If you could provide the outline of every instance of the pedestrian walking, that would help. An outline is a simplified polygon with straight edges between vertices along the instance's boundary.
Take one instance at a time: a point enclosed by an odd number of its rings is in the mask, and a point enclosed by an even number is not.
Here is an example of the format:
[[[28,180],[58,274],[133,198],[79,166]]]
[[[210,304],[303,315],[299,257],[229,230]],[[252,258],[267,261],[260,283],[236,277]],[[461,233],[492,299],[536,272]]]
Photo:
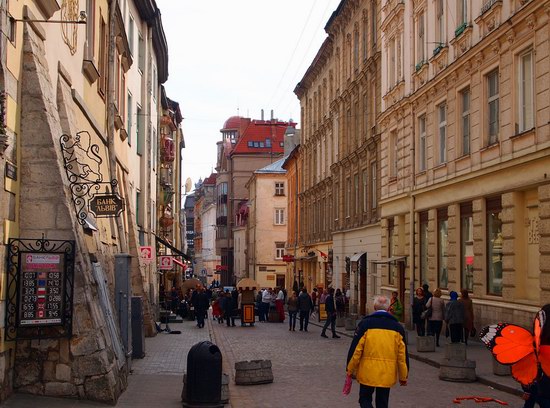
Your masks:
[[[193,305],[195,312],[195,316],[197,321],[197,325],[199,328],[203,328],[205,323],[205,318],[207,311],[209,307],[209,301],[207,295],[204,290],[204,288],[199,288],[196,293],[193,300]]]
[[[298,311],[298,297],[296,291],[292,291],[292,295],[288,298],[287,302],[287,306],[289,317],[289,331],[295,331],[297,315]]]
[[[388,311],[399,321],[402,321],[403,315],[403,306],[401,302],[398,297],[398,293],[397,291],[393,291],[392,293],[392,297],[390,303],[390,307]]]
[[[223,304],[224,316],[225,320],[226,318],[226,323],[228,327],[233,326],[235,326],[235,313],[236,305],[232,295],[230,294],[228,290],[226,290]]]
[[[346,304],[344,295],[340,289],[336,289],[335,293],[334,294],[334,298],[336,309],[338,319],[339,318],[343,318],[345,315],[345,308]]]
[[[304,287],[298,297],[298,305],[300,320],[300,331],[308,331],[309,317],[313,306],[311,298],[307,291],[308,290]]]
[[[417,288],[415,292],[415,296],[413,300],[412,308],[413,324],[415,325],[418,336],[425,336],[425,321],[422,317],[422,313],[425,309],[426,302],[424,297],[424,293],[422,288]]]
[[[462,303],[464,311],[464,316],[463,327],[464,343],[467,344],[468,342],[468,338],[470,335],[475,336],[474,319],[473,307],[473,303],[469,296],[468,289],[461,289],[461,296],[458,302]]]
[[[433,296],[429,299],[427,304],[427,308],[431,308],[431,315],[428,320],[429,335],[435,336],[436,342],[436,346],[440,346],[440,336],[442,328],[445,315],[445,302],[441,297],[442,291],[438,288],[433,292]]]
[[[261,318],[260,321],[262,321],[267,322],[269,317],[269,312],[270,306],[272,299],[272,292],[270,288],[269,289],[265,289],[262,293],[261,313],[263,314],[263,321]]]
[[[360,385],[359,402],[361,408],[373,408],[372,399],[375,392],[376,408],[389,408],[389,399],[390,389],[398,380],[401,386],[407,385],[409,362],[404,329],[397,319],[388,312],[390,301],[386,296],[377,296],[374,301],[374,313],[364,318],[356,329],[347,357],[347,376],[355,376]]]
[[[464,308],[462,304],[458,300],[458,293],[455,291],[451,291],[449,295],[450,295],[450,299],[445,306],[445,321],[448,326],[451,339],[451,343],[457,343],[461,342],[463,333],[464,312]]]
[[[283,290],[279,288],[275,300],[275,304],[276,310],[278,314],[279,320],[280,323],[284,322],[285,315],[284,310],[284,302],[285,296]],[[276,290],[277,292],[277,287]]]
[[[336,322],[337,312],[335,304],[334,293],[334,288],[330,288],[327,296],[325,299],[325,309],[327,314],[327,318],[322,330],[321,337],[328,338],[326,331],[329,325],[330,325],[332,333],[332,338],[341,338],[336,333],[335,326],[336,328]]]

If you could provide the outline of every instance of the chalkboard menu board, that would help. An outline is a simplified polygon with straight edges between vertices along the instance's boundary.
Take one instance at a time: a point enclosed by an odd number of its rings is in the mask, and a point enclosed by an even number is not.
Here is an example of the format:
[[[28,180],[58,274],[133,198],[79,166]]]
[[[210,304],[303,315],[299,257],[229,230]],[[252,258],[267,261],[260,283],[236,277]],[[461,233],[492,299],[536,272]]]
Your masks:
[[[25,327],[63,324],[64,292],[64,253],[21,253],[20,262],[18,324]]]

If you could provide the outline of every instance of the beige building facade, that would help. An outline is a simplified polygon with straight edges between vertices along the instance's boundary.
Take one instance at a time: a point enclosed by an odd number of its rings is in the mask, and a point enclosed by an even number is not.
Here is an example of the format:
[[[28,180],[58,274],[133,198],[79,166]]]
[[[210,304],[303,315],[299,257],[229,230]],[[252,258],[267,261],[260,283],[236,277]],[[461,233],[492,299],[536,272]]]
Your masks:
[[[352,312],[365,314],[368,300],[374,293],[366,273],[371,267],[371,261],[380,259],[379,193],[380,187],[380,136],[376,118],[381,106],[380,89],[381,66],[379,21],[380,1],[342,1],[325,26],[328,36],[311,65],[295,90],[301,104],[302,133],[300,151],[302,178],[300,188],[300,246],[304,255],[313,258],[304,263],[305,285],[310,289],[314,286],[350,289]]]
[[[470,1],[448,2],[438,1],[383,2],[381,20],[382,76],[382,110],[378,120],[382,136],[381,149],[381,233],[382,257],[406,256],[406,268],[383,267],[381,276],[383,293],[396,290],[410,298],[413,289],[427,282],[432,290],[439,286],[446,297],[451,290],[467,289],[473,297],[476,327],[503,320],[530,326],[534,311],[550,300],[549,247],[550,135],[550,1]]]

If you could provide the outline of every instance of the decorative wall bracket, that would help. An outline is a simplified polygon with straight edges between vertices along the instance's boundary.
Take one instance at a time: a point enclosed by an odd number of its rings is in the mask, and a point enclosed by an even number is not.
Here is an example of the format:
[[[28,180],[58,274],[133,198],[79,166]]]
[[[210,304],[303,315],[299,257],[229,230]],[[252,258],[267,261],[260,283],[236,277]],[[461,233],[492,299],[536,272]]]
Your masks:
[[[99,146],[96,144],[91,144],[91,137],[89,133],[85,131],[77,132],[75,137],[65,134],[60,137],[60,144],[64,162],[64,166],[70,185],[71,194],[74,207],[78,221],[81,225],[85,225],[89,212],[89,208],[87,202],[92,200],[99,193],[109,193],[108,185],[115,193],[119,182],[115,179],[108,181],[103,181],[103,177],[101,173],[101,168],[102,160],[99,154]],[[105,191],[101,191],[103,186]],[[83,157],[86,162],[82,161]]]

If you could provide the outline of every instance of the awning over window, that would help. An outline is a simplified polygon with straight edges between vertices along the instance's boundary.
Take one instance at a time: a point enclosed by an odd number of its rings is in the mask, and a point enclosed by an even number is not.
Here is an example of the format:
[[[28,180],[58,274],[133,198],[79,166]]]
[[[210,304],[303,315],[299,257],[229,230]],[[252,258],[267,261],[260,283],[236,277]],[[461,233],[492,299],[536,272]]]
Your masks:
[[[406,262],[407,256],[396,256],[394,257],[371,261],[375,264],[395,264],[399,262]]]
[[[307,261],[317,259],[317,255],[312,255],[314,256],[308,256],[295,258],[295,260],[303,261]]]
[[[185,260],[191,261],[190,260],[192,259],[190,257],[181,251],[176,248],[168,242],[160,237],[156,235],[155,235],[157,243],[160,243],[171,250],[173,252],[172,255],[179,256],[180,256]]]
[[[350,259],[351,262],[358,262],[362,255],[366,254],[366,252],[362,252],[360,253],[356,253],[351,256]]]

